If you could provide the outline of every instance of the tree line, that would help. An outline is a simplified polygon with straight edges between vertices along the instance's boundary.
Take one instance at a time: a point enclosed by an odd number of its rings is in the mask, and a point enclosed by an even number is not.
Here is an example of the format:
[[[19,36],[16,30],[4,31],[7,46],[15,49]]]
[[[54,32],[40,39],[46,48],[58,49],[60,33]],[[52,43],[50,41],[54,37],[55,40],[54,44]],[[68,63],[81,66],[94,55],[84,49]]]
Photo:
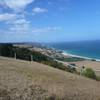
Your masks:
[[[63,64],[56,61],[54,61],[54,59],[49,57],[45,55],[40,53],[41,52],[33,51],[32,51],[27,48],[21,48],[15,47],[11,44],[1,44],[0,47],[0,56],[10,57],[14,57],[16,53],[16,59],[20,59],[24,60],[31,61],[31,54],[32,56],[32,60],[37,62],[52,66],[52,67],[67,71],[68,71],[67,67],[63,65]]]

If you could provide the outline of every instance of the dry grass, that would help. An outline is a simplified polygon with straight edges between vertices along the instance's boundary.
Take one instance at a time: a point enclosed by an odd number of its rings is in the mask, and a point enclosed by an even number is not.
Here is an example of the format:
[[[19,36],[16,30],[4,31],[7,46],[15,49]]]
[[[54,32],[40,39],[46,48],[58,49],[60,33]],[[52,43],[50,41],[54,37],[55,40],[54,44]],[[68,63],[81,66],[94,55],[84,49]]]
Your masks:
[[[78,67],[82,67],[83,65],[87,68],[91,68],[95,71],[98,76],[100,76],[100,62],[92,61],[78,61],[80,62],[75,62],[75,63]]]
[[[21,60],[17,60],[6,58],[0,57],[0,100],[100,100],[100,82],[97,82],[93,80],[79,76],[69,73],[56,69],[53,68],[45,65],[34,62],[23,61]]]

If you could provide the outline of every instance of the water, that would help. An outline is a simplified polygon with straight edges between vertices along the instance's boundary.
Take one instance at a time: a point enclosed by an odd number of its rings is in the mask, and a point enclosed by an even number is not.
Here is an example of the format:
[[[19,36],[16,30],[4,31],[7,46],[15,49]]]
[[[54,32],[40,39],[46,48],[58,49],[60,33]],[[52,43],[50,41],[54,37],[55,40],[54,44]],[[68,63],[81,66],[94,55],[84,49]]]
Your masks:
[[[57,49],[63,50],[65,52],[75,55],[82,56],[95,59],[100,59],[100,40],[98,41],[99,40],[95,41],[89,41],[75,42],[68,42],[58,43],[48,44],[51,46]]]

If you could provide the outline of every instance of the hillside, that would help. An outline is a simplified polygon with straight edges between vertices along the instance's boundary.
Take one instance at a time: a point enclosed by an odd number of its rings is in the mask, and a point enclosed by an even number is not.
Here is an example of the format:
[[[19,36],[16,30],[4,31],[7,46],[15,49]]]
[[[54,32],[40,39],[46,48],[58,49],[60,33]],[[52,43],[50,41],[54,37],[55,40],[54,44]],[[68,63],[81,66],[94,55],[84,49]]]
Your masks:
[[[0,100],[100,100],[100,82],[86,78],[73,74],[63,71],[41,64],[34,62],[30,62],[21,60],[17,60],[9,58],[0,57]]]
[[[95,71],[96,75],[100,76],[100,62],[98,61],[99,62],[95,61],[90,61],[86,60],[88,61],[83,61],[73,62],[79,67],[80,67],[84,65],[86,68],[91,68]]]

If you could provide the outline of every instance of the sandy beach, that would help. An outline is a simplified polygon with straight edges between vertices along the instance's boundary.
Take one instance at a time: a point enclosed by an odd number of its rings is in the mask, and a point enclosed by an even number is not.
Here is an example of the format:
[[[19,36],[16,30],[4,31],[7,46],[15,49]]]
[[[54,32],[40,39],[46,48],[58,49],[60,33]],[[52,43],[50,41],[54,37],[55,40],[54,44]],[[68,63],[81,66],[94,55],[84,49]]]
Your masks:
[[[66,56],[73,57],[83,58],[88,60],[92,60],[93,58],[86,57],[77,55],[75,55],[65,52],[61,53]],[[97,60],[100,61],[99,59],[95,59],[97,62]]]
[[[73,55],[65,52],[61,53],[66,56],[73,57],[83,58],[87,60],[83,61],[73,62],[71,62],[68,64],[75,63],[78,68],[82,68],[80,67],[85,66],[87,68],[91,68],[95,71],[98,76],[100,76],[100,59],[93,59],[97,61],[92,61],[93,58],[83,57],[84,56]]]

